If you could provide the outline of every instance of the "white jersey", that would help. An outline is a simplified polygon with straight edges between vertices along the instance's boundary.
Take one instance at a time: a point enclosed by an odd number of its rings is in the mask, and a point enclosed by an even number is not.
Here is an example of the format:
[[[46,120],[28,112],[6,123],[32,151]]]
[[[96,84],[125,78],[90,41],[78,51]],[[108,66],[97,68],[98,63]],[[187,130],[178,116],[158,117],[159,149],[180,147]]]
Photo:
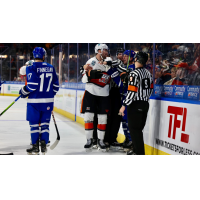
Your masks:
[[[24,76],[25,74],[26,76],[26,68],[27,66],[31,66],[33,64],[34,60],[30,60],[26,62],[24,67],[23,65],[20,69],[19,73]]]
[[[102,70],[100,71],[104,72],[102,78],[98,79],[93,79],[88,82],[88,78],[84,70],[82,81],[83,83],[87,83],[86,84],[85,90],[92,94],[96,96],[109,96],[109,90],[110,76],[107,74],[106,69],[103,65],[99,63],[99,61],[96,57],[96,56],[88,60],[86,64],[90,64],[90,65],[93,69],[94,70]]]
[[[26,76],[26,66],[22,66],[20,69],[20,72],[19,73],[24,76],[25,74]]]

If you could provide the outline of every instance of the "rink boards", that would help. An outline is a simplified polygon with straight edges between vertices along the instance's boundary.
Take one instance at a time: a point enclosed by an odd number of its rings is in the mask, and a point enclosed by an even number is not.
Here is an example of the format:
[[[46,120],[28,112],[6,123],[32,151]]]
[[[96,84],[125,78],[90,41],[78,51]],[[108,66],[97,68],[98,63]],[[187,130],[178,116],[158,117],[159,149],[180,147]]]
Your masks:
[[[200,154],[200,139],[199,137],[200,123],[198,123],[200,116],[200,108],[198,104],[190,103],[178,102],[169,99],[167,100],[150,99],[150,108],[148,114],[147,122],[144,131],[145,152],[149,155],[184,155],[186,154],[191,155]],[[83,115],[80,112],[82,99],[84,94],[84,89],[66,88],[60,88],[60,89],[55,98],[55,111],[79,123],[84,125]],[[17,92],[21,88],[23,84],[13,84],[9,82],[2,85],[1,95],[6,95],[17,96]],[[118,139],[118,141],[123,142],[124,138],[123,131],[121,127],[120,129]]]

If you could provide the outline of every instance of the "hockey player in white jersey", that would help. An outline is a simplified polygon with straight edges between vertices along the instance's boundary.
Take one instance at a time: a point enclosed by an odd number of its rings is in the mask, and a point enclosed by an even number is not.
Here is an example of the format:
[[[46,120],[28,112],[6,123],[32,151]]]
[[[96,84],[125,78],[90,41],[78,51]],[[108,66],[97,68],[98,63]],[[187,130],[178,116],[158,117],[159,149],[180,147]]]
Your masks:
[[[87,61],[86,65],[92,67],[92,69],[85,71],[82,80],[83,83],[86,83],[85,92],[82,102],[81,113],[84,113],[85,129],[87,141],[86,145],[83,147],[87,150],[92,148],[93,144],[93,131],[94,127],[93,123],[94,119],[94,113],[97,113],[98,119],[97,131],[98,141],[98,146],[102,151],[106,151],[106,146],[103,140],[104,140],[105,133],[107,121],[107,115],[109,111],[109,90],[110,76],[106,73],[106,68],[103,64],[104,59],[108,56],[108,46],[105,44],[97,44],[95,47],[96,56],[92,58]]]
[[[59,91],[59,85],[57,76],[54,67],[48,63],[44,62],[45,57],[46,53],[45,49],[40,47],[36,47],[33,51],[33,55],[35,59],[31,65],[26,67],[27,83],[19,92],[22,98],[26,98],[28,95],[27,106],[27,121],[29,121],[31,133],[31,136],[33,147],[26,150],[30,154],[34,153],[37,154],[40,152],[39,147],[39,137],[41,142],[41,152],[44,153],[47,151],[46,146],[49,140],[49,124],[51,116],[51,111],[53,110],[54,98],[55,94]],[[39,123],[41,126],[41,135],[39,135]]]

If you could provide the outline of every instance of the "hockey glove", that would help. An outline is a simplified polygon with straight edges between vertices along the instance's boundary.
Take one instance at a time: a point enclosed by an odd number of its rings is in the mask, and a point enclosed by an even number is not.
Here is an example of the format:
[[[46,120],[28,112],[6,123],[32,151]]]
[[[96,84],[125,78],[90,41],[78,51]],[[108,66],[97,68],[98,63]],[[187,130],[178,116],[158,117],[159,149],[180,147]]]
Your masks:
[[[112,61],[106,61],[106,65],[111,66],[112,66]]]
[[[25,98],[29,96],[30,92],[26,89],[26,86],[25,86],[20,89],[19,94],[21,94],[21,98]]]
[[[128,84],[128,73],[126,72],[122,72],[120,75],[120,77],[124,85],[127,86]]]
[[[103,75],[102,71],[100,70],[88,70],[90,71],[86,72],[88,79],[89,82],[91,79],[100,79]]]

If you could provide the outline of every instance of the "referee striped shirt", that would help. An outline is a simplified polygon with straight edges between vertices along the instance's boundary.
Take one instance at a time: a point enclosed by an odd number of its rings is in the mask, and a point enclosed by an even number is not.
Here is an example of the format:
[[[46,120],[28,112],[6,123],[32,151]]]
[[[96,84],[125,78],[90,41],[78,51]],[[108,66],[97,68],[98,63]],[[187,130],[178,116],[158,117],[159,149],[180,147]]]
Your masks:
[[[134,71],[130,72],[129,76],[128,89],[127,93],[126,98],[123,102],[123,106],[129,105],[133,102],[131,101],[148,101],[153,91],[153,79],[151,74],[148,70],[143,67],[139,67],[141,68],[136,68]]]
[[[123,73],[121,72],[126,72],[126,67],[121,60],[117,59],[118,60],[112,61],[112,66],[116,68],[117,68],[118,72]]]

